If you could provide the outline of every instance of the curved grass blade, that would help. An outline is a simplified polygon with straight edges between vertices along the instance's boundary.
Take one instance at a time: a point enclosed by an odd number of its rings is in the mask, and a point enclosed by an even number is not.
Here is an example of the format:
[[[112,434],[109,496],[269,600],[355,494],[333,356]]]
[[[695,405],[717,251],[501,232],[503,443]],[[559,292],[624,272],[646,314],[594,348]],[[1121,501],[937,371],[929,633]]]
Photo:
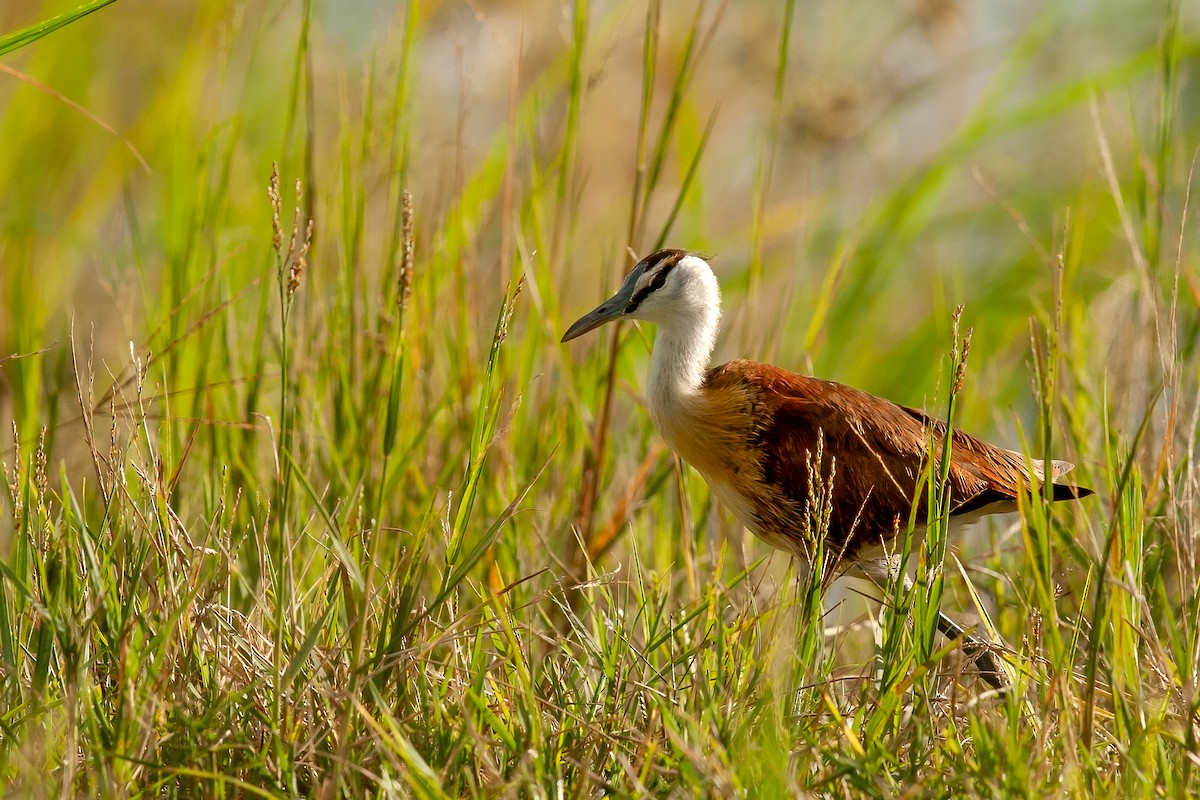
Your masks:
[[[0,56],[21,48],[34,42],[116,1],[117,0],[94,0],[74,10],[52,18],[6,35],[0,36]]]

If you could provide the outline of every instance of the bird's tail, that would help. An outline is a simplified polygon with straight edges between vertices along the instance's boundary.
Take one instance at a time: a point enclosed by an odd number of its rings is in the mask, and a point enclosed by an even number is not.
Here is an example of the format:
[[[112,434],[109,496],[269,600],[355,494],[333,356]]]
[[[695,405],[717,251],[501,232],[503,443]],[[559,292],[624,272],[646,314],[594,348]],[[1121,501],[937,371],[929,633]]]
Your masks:
[[[1095,494],[1093,490],[1083,487],[1056,483],[1058,479],[1075,468],[1074,463],[1064,460],[1051,460],[1050,464],[1051,470],[1050,481],[1052,485],[1052,500],[1075,500]],[[1020,461],[1027,463],[1035,478],[1040,482],[1046,482],[1045,467],[1045,462],[1040,460],[1025,461],[1025,455],[1015,451],[1007,451]]]
[[[1052,494],[1051,499],[1055,501],[1066,500],[1075,500],[1095,494],[1092,489],[1079,486],[1060,484],[1052,484]]]
[[[1014,457],[1018,462],[1027,464],[1032,471],[1032,476],[1043,483],[1046,479],[1045,470],[1045,462],[1041,460],[1028,459],[1025,454],[1015,451],[1005,451],[1010,455]],[[1055,481],[1075,468],[1074,463],[1063,460],[1052,460],[1050,463],[1051,471],[1050,481]]]

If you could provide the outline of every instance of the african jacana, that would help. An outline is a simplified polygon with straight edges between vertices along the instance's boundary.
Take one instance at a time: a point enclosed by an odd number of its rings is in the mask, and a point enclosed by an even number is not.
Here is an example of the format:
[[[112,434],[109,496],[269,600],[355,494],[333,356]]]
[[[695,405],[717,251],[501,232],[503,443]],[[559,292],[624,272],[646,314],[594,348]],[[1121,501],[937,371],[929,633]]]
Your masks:
[[[912,514],[921,533],[928,505],[918,492],[931,441],[939,453],[947,426],[922,412],[838,383],[800,375],[766,364],[740,360],[709,369],[721,311],[717,278],[705,260],[684,250],[663,249],[645,258],[634,267],[617,293],[568,328],[563,343],[611,321],[626,317],[658,325],[649,374],[648,408],[655,425],[675,453],[701,473],[713,492],[748,529],[771,545],[805,559],[810,551],[801,537],[810,524],[810,464],[820,450],[824,462],[816,467],[822,481],[829,479],[831,513],[825,529],[826,552],[841,552],[843,568],[882,585],[904,571],[893,551]],[[948,482],[952,517],[957,519],[1016,510],[1019,496],[1044,480],[1042,464],[999,448],[954,429]],[[937,626],[949,639],[960,639],[990,685],[1002,687],[1001,672],[986,644],[970,635],[943,613]],[[1052,499],[1077,499],[1092,494],[1090,489],[1053,483]],[[1073,467],[1069,462],[1053,461],[1051,483]]]

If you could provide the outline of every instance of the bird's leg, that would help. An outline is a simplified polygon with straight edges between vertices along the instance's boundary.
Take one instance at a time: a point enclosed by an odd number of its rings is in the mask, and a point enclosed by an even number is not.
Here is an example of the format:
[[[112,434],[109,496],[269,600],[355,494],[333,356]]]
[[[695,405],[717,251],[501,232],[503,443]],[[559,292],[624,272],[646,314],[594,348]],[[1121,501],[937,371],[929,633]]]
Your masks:
[[[944,613],[939,611],[937,627],[949,640],[961,643],[964,654],[976,664],[984,681],[994,689],[1001,690],[1008,686],[1005,674],[988,643],[967,633],[964,629]]]
[[[937,629],[951,642],[961,642],[963,654],[979,667],[979,676],[991,687],[1001,691],[1008,686],[1007,676],[989,643],[967,632],[956,622],[942,612],[937,612]],[[913,587],[912,578],[907,575],[899,557],[883,549],[882,554],[873,554],[869,557],[859,558],[853,566],[867,577],[886,597],[890,582],[898,580],[904,582],[904,592],[909,594]]]
[[[1006,676],[988,642],[969,634],[944,613],[939,611],[938,630],[952,642],[960,642],[965,655],[976,664],[982,678],[991,688],[999,690],[1007,687]],[[904,571],[899,558],[884,551],[882,556],[860,558],[854,566],[869,578],[885,596],[890,580],[901,579],[906,593],[913,589],[913,581]]]

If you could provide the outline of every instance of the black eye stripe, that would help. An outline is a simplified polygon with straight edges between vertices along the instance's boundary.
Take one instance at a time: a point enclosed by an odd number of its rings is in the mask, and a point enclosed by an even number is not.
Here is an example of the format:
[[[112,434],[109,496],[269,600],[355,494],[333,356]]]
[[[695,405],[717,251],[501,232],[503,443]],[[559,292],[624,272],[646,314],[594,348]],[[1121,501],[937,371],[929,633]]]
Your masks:
[[[635,292],[625,310],[626,314],[634,312],[648,296],[659,289],[665,284],[668,274],[682,259],[686,255],[686,251],[676,250],[661,250],[654,254],[648,259],[646,270],[660,269],[647,285]]]
[[[649,295],[661,288],[665,283],[668,274],[677,262],[673,262],[666,265],[651,279],[650,283],[637,291],[632,297],[626,309],[625,313],[630,313],[636,310]]]

